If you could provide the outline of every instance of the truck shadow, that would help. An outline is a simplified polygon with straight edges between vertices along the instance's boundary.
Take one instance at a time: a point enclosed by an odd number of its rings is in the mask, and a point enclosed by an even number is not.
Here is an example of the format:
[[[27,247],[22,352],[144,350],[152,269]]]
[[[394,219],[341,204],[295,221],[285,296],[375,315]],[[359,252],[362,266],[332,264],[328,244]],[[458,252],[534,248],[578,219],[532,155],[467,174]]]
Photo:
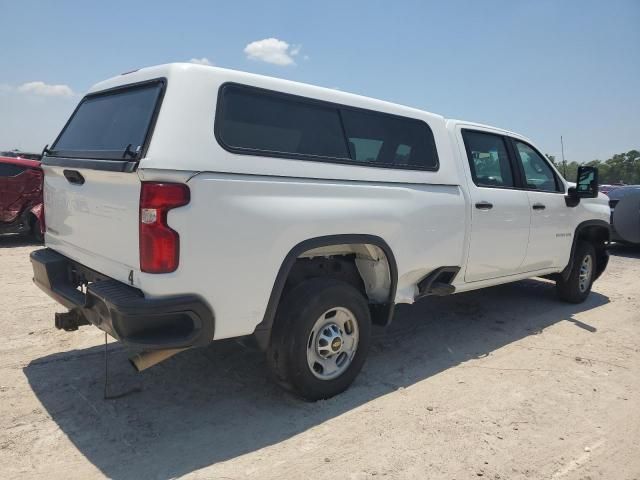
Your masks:
[[[363,371],[350,389],[336,398],[315,403],[305,403],[280,390],[270,379],[262,353],[245,349],[233,341],[217,342],[208,348],[185,352],[143,373],[135,374],[126,360],[127,350],[112,344],[109,360],[111,394],[139,388],[141,392],[113,400],[103,400],[103,346],[55,354],[34,360],[24,370],[31,387],[50,416],[85,457],[110,478],[171,478],[291,439],[300,433],[401,387],[407,387],[466,361],[487,355],[505,345],[535,334],[560,321],[567,320],[592,333],[596,329],[574,319],[576,313],[609,303],[609,298],[595,292],[581,305],[560,304],[555,298],[553,284],[544,281],[528,280],[448,297],[426,299],[415,305],[399,307],[395,321],[386,331],[376,331],[371,353]]]
[[[613,243],[609,248],[609,253],[616,256],[630,258],[640,259],[640,245],[633,245],[618,243]]]

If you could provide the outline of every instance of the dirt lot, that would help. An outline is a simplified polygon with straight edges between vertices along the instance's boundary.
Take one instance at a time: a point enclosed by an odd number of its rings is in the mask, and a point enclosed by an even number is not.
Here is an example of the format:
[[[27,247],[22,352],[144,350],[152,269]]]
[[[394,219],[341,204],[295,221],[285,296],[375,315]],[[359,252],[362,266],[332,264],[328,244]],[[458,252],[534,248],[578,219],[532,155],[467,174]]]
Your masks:
[[[585,304],[576,306],[556,302],[550,282],[531,280],[445,298],[433,298],[400,310],[395,323],[385,334],[378,330],[371,355],[360,377],[348,392],[328,401],[306,404],[281,391],[269,381],[262,355],[231,342],[220,342],[206,349],[186,352],[139,375],[126,362],[127,352],[116,344],[110,344],[110,393],[140,390],[115,400],[103,400],[104,362],[101,332],[89,326],[71,334],[54,330],[52,314],[60,308],[32,284],[28,253],[36,247],[16,238],[0,238],[1,334],[0,347],[0,478],[82,479],[105,476],[114,478],[301,479],[415,478],[420,479],[640,479],[640,251],[616,248],[608,269]]]

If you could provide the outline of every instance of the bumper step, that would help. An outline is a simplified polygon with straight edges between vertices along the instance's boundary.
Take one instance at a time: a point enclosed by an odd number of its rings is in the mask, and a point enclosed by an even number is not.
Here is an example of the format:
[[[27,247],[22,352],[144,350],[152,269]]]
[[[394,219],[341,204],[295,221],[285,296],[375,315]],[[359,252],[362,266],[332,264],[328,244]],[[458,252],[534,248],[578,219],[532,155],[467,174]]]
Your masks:
[[[68,331],[74,331],[81,325],[91,323],[123,343],[148,350],[195,347],[208,345],[214,338],[214,317],[206,303],[197,295],[181,295],[153,298],[148,298],[138,289],[100,274],[50,249],[45,248],[31,253],[35,283],[47,294],[68,308],[70,312],[56,315],[56,327]],[[84,293],[77,287],[83,287]]]

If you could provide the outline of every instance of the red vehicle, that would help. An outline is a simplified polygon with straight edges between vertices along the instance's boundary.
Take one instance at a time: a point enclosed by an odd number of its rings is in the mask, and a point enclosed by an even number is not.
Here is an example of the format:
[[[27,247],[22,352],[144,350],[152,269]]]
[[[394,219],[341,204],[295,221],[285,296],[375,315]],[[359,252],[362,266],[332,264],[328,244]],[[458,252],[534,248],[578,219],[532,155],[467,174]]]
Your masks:
[[[21,158],[0,157],[0,234],[9,233],[29,233],[39,241],[43,239],[44,227],[44,217],[42,192],[43,178],[43,173],[40,166],[40,161]]]

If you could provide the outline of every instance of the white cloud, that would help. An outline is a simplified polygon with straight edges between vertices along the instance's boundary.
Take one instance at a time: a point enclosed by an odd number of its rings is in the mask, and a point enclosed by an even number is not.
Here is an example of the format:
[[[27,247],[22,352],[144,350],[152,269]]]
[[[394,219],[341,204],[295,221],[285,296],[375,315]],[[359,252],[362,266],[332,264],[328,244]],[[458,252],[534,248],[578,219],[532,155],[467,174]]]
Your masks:
[[[5,85],[0,88],[0,112],[11,112],[11,114],[0,115],[0,150],[9,150],[17,148],[23,151],[40,152],[45,144],[51,144],[58,134],[71,114],[78,100],[78,96],[62,97],[47,97],[30,94],[18,93],[17,86]]]
[[[249,43],[245,48],[244,51],[248,59],[261,61],[277,65],[284,66],[296,64],[292,57],[299,54],[302,47],[301,45],[290,46],[287,42],[274,38],[268,38]]]
[[[74,96],[73,90],[67,85],[62,84],[54,85],[47,84],[41,81],[35,81],[22,84],[17,89],[19,92],[24,93],[44,96],[48,96],[69,97]]]
[[[208,58],[204,57],[200,58],[191,58],[188,63],[191,63],[201,65],[211,66],[214,64]]]

